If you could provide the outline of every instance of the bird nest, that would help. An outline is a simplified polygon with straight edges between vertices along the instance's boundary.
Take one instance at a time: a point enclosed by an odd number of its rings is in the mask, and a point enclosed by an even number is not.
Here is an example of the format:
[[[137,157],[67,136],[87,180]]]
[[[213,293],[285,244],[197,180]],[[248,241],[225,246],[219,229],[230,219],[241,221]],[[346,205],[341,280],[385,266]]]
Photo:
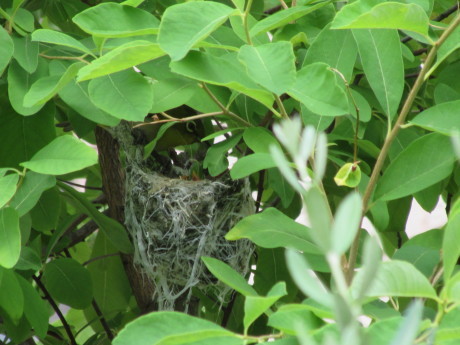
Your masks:
[[[216,281],[215,277],[207,270],[201,260],[201,256],[209,256],[222,260],[244,276],[248,274],[250,266],[250,261],[254,248],[250,241],[244,240],[233,242],[226,241],[224,236],[239,220],[255,211],[248,180],[233,181],[229,179],[192,181],[163,175],[144,162],[142,158],[142,148],[132,144],[132,137],[125,125],[121,124],[113,132],[124,150],[126,167],[125,204],[125,224],[132,237],[135,248],[135,261],[154,285],[154,294],[152,298],[157,304],[159,310],[173,310],[178,299],[185,300],[185,312],[192,297],[192,287],[208,291],[211,286],[220,303],[225,303],[231,289]]]

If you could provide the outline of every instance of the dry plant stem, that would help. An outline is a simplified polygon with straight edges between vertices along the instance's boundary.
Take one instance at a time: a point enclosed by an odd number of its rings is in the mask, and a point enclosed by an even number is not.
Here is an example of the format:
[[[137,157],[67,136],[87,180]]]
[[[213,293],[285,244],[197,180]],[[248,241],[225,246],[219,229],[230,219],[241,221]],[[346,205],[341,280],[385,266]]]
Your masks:
[[[417,94],[425,80],[425,76],[430,68],[435,58],[437,52],[439,48],[460,23],[460,15],[458,15],[435,43],[430,51],[420,72],[415,82],[406,99],[394,126],[387,136],[375,164],[368,184],[363,196],[363,218],[368,209],[370,199],[374,190],[384,163],[391,145],[396,137],[408,114],[411,109]],[[347,272],[347,281],[351,282],[353,277],[357,254],[359,246],[359,232],[358,232],[350,250],[349,261],[349,266]]]
[[[75,338],[72,332],[70,327],[61,311],[56,303],[52,298],[46,288],[38,277],[34,276],[32,276],[32,278],[43,293],[45,298],[46,298],[56,313],[62,324],[66,332],[69,339],[71,345],[77,345]]]

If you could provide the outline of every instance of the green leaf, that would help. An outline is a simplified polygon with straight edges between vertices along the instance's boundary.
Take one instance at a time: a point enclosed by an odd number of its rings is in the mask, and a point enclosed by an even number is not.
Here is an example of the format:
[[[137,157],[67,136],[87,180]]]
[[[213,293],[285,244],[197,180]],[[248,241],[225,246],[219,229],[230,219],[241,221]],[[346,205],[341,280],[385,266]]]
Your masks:
[[[114,126],[118,124],[120,120],[108,114],[93,104],[90,99],[88,93],[88,86],[89,82],[82,82],[78,83],[73,80],[57,93],[66,104],[77,112],[82,116],[87,119],[99,124],[109,126]]]
[[[286,259],[288,268],[294,281],[301,291],[315,301],[324,306],[330,308],[333,304],[332,296],[322,282],[311,269],[305,258],[299,253],[290,249],[286,249]]]
[[[420,325],[422,319],[423,313],[423,302],[419,300],[415,300],[407,309],[405,314],[406,314],[398,329],[397,333],[390,344],[391,345],[413,345],[419,331]]]
[[[38,64],[38,60],[39,46],[37,42],[32,42],[29,34],[25,37],[21,37],[13,36],[14,49],[13,56],[20,66],[29,73],[33,73],[37,68]]]
[[[40,296],[36,290],[32,287],[31,283],[26,280],[20,275],[15,275],[21,288],[24,298],[24,314],[26,318],[35,331],[38,337],[45,338],[47,334],[48,328],[49,312],[48,307],[45,302]]]
[[[92,79],[109,74],[121,71],[165,55],[165,54],[160,48],[158,44],[143,40],[137,40],[135,41],[128,42],[114,49],[106,54],[95,60],[90,64],[82,68],[78,73],[77,81],[80,82],[86,80]]]
[[[326,0],[312,5],[302,6],[297,6],[289,8],[282,10],[270,15],[258,22],[250,29],[250,33],[251,37],[254,37],[261,33],[273,30],[286,25],[324,6],[328,4]]]
[[[320,62],[308,65],[297,72],[297,78],[295,84],[287,93],[302,103],[311,111],[316,114],[328,116],[334,116],[343,115],[348,113],[348,100],[346,95],[342,88],[338,85],[334,72],[329,69],[329,66],[324,63]]]
[[[44,232],[56,229],[59,219],[61,207],[61,199],[57,188],[51,188],[43,193],[39,200],[37,204],[30,212],[32,223],[34,229],[39,231]]]
[[[237,58],[245,65],[248,75],[256,82],[260,85],[279,96],[284,93],[292,87],[296,79],[295,58],[291,42],[283,41],[279,42],[256,46],[245,45],[241,47]]]
[[[243,93],[270,108],[274,101],[273,95],[256,84],[247,74],[242,65],[238,62],[235,54],[229,54],[220,57],[204,53],[192,51],[185,58],[180,61],[170,63],[171,70],[175,73],[183,75],[190,78],[217,85],[225,86],[236,91]]]
[[[159,81],[153,84],[153,104],[150,113],[158,113],[181,106],[190,100],[197,91],[197,83],[194,81],[181,78],[167,78]]]
[[[345,197],[340,204],[335,214],[333,223],[331,237],[332,235],[332,251],[339,255],[344,254],[352,243],[361,225],[362,205],[362,201],[360,196],[357,192],[352,192]]]
[[[20,285],[17,278],[17,274],[12,270],[4,268],[0,266],[0,307],[9,317],[13,322],[13,323],[18,324],[20,319],[23,314],[24,310],[24,296]]]
[[[351,30],[331,30],[330,25],[328,25],[320,32],[307,51],[303,65],[305,66],[317,62],[323,62],[340,71],[349,84],[352,77],[353,68],[355,64],[358,50],[352,34]]]
[[[274,208],[267,208],[261,213],[249,216],[243,219],[239,222],[229,231],[225,237],[228,240],[235,240],[247,238],[259,246],[266,248],[273,248],[284,247],[293,248],[308,253],[317,254],[321,252],[311,240],[310,235],[310,230],[306,227],[296,222],[282,213],[282,212]]]
[[[244,296],[258,296],[257,292],[248,284],[247,280],[231,267],[227,264],[217,259],[209,257],[202,256],[201,258],[210,272],[217,278],[222,282],[229,286]]]
[[[93,292],[92,281],[88,270],[75,260],[70,258],[60,258],[51,261],[45,265],[42,279],[52,298],[59,302],[76,309],[83,309],[90,305],[93,298]]]
[[[362,267],[360,268],[361,280],[361,284],[357,293],[357,297],[360,299],[365,296],[369,288],[372,284],[379,270],[382,258],[382,251],[375,237],[368,236],[365,240],[361,262],[362,262]]]
[[[13,42],[10,36],[7,32],[3,27],[0,27],[0,75],[3,74],[4,69],[8,66],[9,63],[12,56],[13,56],[14,46]]]
[[[456,265],[460,254],[460,213],[450,214],[449,220],[444,230],[444,233],[442,247],[442,258],[444,266],[443,276],[445,281],[447,282],[454,271]]]
[[[19,178],[19,174],[13,173],[8,175],[0,177],[0,208],[4,206],[14,195],[16,191]]]
[[[365,75],[375,95],[383,109],[384,113],[391,118],[395,116],[401,99],[404,87],[404,68],[401,50],[400,38],[397,30],[390,29],[368,30],[364,29],[362,30],[353,30],[353,34],[357,43],[360,56]]]
[[[93,165],[97,163],[98,159],[97,152],[92,148],[75,137],[71,135],[63,135],[55,139],[35,154],[29,161],[21,163],[22,166],[35,172],[43,174],[60,175],[80,170]]]
[[[378,183],[375,192],[374,199],[389,200],[397,199],[414,193],[424,189],[442,180],[451,174],[455,159],[450,138],[436,133],[432,133],[424,136],[414,141],[402,152],[394,159],[384,172],[384,174]]]
[[[460,100],[448,102],[435,105],[423,111],[410,121],[409,122],[425,129],[447,135],[451,135],[455,131],[460,131],[460,119],[459,114]]]
[[[243,136],[244,141],[250,149],[256,153],[270,153],[269,146],[272,145],[280,145],[276,139],[270,131],[265,128],[261,127],[250,127],[245,129]]]
[[[229,150],[233,148],[240,140],[243,134],[234,134],[229,138],[225,140],[211,146],[208,150],[205,158],[203,162],[203,168],[207,169],[211,176],[216,176],[222,173],[227,169],[228,165],[228,160],[226,156]]]
[[[46,63],[39,63],[37,70],[34,73],[30,74],[21,67],[16,61],[12,61],[8,69],[8,95],[12,106],[17,113],[26,116],[36,114],[44,105],[44,103],[36,105],[30,108],[23,105],[24,97],[29,90],[32,84],[39,80],[39,79],[48,75],[47,73],[48,67]]]
[[[129,305],[130,298],[132,297],[132,291],[120,257],[110,255],[116,252],[116,248],[112,245],[107,237],[103,232],[99,232],[95,240],[93,250],[91,254],[91,259],[107,256],[102,260],[96,260],[87,266],[92,279],[94,291],[94,298],[100,308],[103,315],[113,315],[120,312],[125,312]]]
[[[35,272],[41,269],[42,267],[41,259],[35,250],[29,247],[23,246],[22,245],[20,257],[18,261],[14,267],[15,270],[32,270]]]
[[[91,7],[77,14],[72,20],[76,24],[84,31],[96,37],[125,37],[139,35],[155,34],[158,32],[159,20],[151,14],[143,10],[134,7],[121,5],[116,3],[103,3],[96,6]]]
[[[267,296],[246,296],[245,300],[244,309],[244,317],[243,322],[246,335],[249,327],[254,321],[271,307],[275,303],[282,297],[287,294],[285,282],[279,282],[273,286],[267,294]]]
[[[187,2],[171,6],[166,9],[163,15],[159,30],[158,39],[161,48],[170,56],[172,61],[177,61],[182,59],[194,45],[203,40],[224,23],[235,10],[225,5],[215,2],[208,1],[206,2]]]
[[[375,278],[366,292],[366,297],[378,298],[382,296],[396,297],[414,297],[438,299],[436,292],[426,277],[411,264],[404,261],[393,260],[380,263],[380,268]],[[364,278],[362,271],[358,271],[353,281],[351,289],[355,296],[360,289]]]
[[[457,27],[449,36],[439,48],[437,52],[437,60],[430,69],[425,76],[426,81],[429,77],[445,59],[460,47],[460,27]]]
[[[56,179],[52,176],[39,174],[31,171],[27,172],[21,185],[14,196],[9,205],[14,208],[15,208],[19,215],[21,217],[31,210],[35,206],[43,192],[48,189],[53,187],[56,183]]]
[[[17,212],[13,207],[0,208],[0,266],[7,268],[12,268],[16,264],[19,259],[21,250],[21,234],[19,226],[19,217]]]
[[[331,233],[332,215],[326,195],[316,186],[312,186],[306,194],[304,202],[306,206],[311,225],[311,236],[315,243],[325,252],[329,252],[332,248],[332,237]]]
[[[104,111],[117,118],[132,121],[143,121],[145,117],[151,109],[153,100],[152,95],[152,85],[141,75],[133,70],[126,70],[114,74],[97,78],[90,81],[88,89],[90,100],[98,107]]]
[[[396,2],[384,2],[380,4],[378,0],[368,1],[361,0],[349,4],[342,8],[337,14],[332,23],[332,29],[345,29],[349,28],[358,29],[395,29],[411,31],[418,33],[429,39],[428,33],[429,19],[423,8],[416,4],[407,4]]]
[[[106,216],[102,213],[100,213],[90,201],[72,188],[64,183],[58,181],[58,186],[66,192],[66,193],[79,209],[84,213],[88,215],[95,221],[99,228],[99,229],[103,231],[107,237],[116,248],[122,252],[127,254],[132,253],[134,249],[125,229],[121,224],[114,219]]]
[[[335,183],[339,186],[344,186],[354,188],[358,186],[361,180],[361,169],[357,163],[345,163],[339,170],[336,174],[334,178]]]
[[[316,328],[319,324],[315,317],[308,306],[301,304],[286,304],[279,307],[277,311],[269,316],[268,325],[280,330],[285,333],[291,335],[297,335],[296,325],[300,324],[304,324],[312,328]]]
[[[267,153],[255,153],[241,158],[235,163],[230,172],[232,179],[239,179],[250,175],[261,170],[263,170],[276,167],[276,164],[273,160],[271,154]]]
[[[68,47],[86,54],[93,55],[91,51],[84,45],[79,41],[72,37],[62,32],[48,29],[37,29],[32,34],[32,41],[43,42]]]
[[[119,333],[113,342],[113,345],[156,345],[189,344],[198,344],[209,345],[213,344],[232,345],[243,345],[244,341],[241,337],[207,320],[181,313],[164,311],[165,312],[154,312],[140,317],[131,322],[123,329]]]
[[[37,105],[43,104],[52,98],[76,76],[80,68],[84,66],[84,62],[78,62],[70,65],[63,75],[59,76],[55,75],[42,78],[33,83],[31,87],[24,97],[23,105],[27,108],[31,108]]]

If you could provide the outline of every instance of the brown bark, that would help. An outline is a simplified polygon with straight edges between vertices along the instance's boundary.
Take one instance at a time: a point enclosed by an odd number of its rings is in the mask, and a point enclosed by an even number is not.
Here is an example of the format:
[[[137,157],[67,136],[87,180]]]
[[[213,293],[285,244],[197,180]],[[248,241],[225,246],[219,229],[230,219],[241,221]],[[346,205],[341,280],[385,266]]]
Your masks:
[[[107,131],[98,126],[95,131],[96,138],[99,154],[99,160],[101,171],[104,192],[107,198],[109,209],[109,216],[124,224],[124,173],[120,159],[119,152],[119,144]],[[122,261],[134,295],[141,312],[145,313],[153,310],[153,304],[152,300],[153,292],[153,287],[148,278],[144,276],[134,264],[132,255],[121,254]]]

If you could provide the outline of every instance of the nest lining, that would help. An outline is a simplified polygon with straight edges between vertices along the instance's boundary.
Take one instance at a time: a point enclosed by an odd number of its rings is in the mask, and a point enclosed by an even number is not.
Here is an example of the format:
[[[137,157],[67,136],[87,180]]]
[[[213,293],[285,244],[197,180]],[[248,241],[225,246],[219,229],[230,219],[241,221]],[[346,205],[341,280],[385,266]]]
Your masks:
[[[233,242],[226,241],[224,236],[240,219],[254,212],[254,205],[248,180],[232,181],[228,179],[212,181],[208,180],[192,181],[165,176],[153,170],[142,161],[142,148],[133,146],[129,130],[117,128],[114,135],[120,142],[126,154],[125,223],[133,238],[135,249],[135,263],[141,266],[145,274],[155,286],[153,299],[158,305],[159,310],[173,310],[177,300],[186,296],[185,309],[191,298],[192,287],[206,290],[213,285],[220,303],[224,303],[232,290],[222,284],[217,284],[214,276],[208,272],[201,260],[201,256],[210,256],[224,261],[243,275],[247,274],[250,266],[249,262],[254,248],[250,241],[244,240]]]

